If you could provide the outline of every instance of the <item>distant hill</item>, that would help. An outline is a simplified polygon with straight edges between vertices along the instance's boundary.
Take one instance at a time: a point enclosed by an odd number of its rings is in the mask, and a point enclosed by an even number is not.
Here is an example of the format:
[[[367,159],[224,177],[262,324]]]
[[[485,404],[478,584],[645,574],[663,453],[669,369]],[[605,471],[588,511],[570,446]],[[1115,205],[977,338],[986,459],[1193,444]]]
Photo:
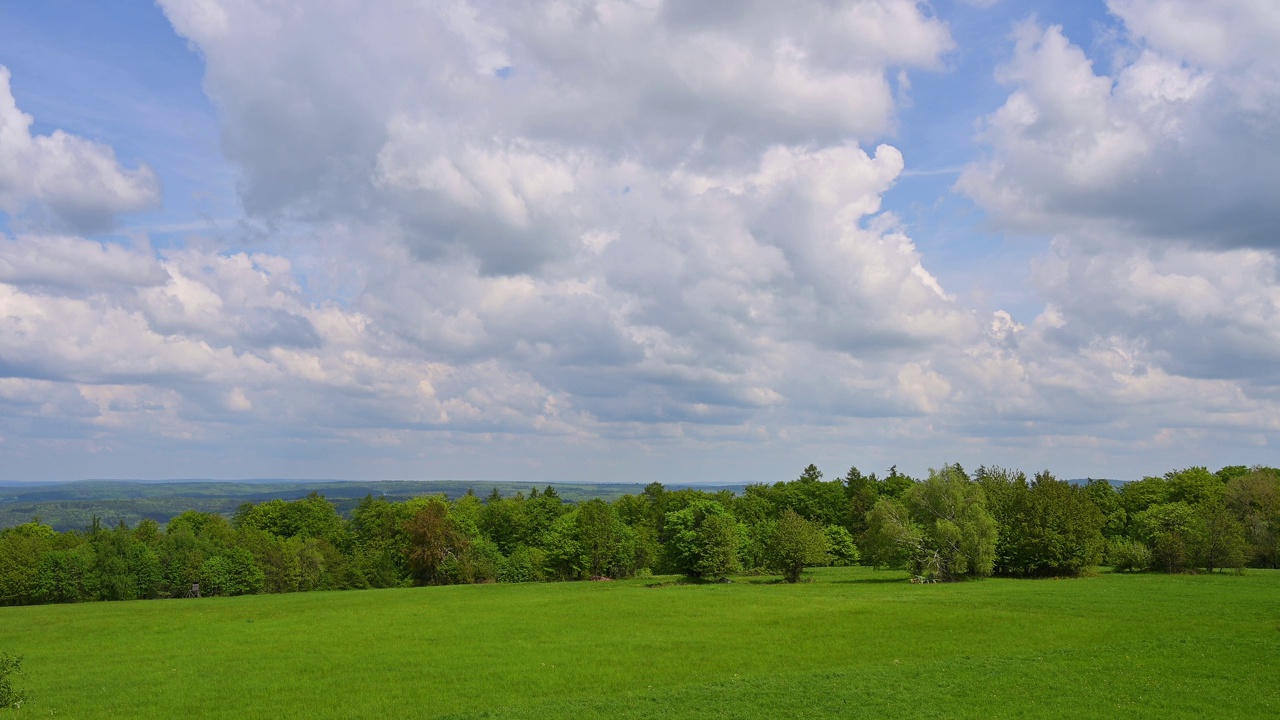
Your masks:
[[[147,482],[138,481],[92,480],[48,484],[26,483],[0,483],[0,529],[31,521],[35,517],[61,531],[88,528],[96,516],[104,525],[135,524],[146,517],[162,524],[187,509],[231,516],[242,503],[277,499],[294,500],[317,491],[332,502],[345,517],[368,494],[398,501],[426,494],[442,494],[455,499],[471,491],[484,498],[496,488],[504,497],[548,486],[544,483],[435,481],[296,481],[264,479],[230,482],[199,480]],[[549,483],[564,499],[577,502],[598,498],[609,500],[643,491],[644,483]],[[744,485],[696,486],[702,490],[742,492]],[[693,487],[688,485],[672,485],[668,488]]]
[[[1081,486],[1086,485],[1093,480],[1103,480],[1115,488],[1119,489],[1125,485],[1128,481],[1099,478],[1077,478],[1065,480],[1071,484]]]

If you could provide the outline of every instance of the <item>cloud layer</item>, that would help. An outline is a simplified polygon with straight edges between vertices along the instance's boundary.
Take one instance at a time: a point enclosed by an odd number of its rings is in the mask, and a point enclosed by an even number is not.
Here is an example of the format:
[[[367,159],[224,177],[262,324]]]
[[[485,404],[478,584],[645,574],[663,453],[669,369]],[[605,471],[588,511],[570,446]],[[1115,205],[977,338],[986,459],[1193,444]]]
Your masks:
[[[600,469],[643,480],[645,454],[665,456],[655,467],[691,481],[702,457],[770,458],[789,468],[795,455],[859,453],[919,471],[944,459],[1114,469],[1208,441],[1229,448],[1272,441],[1278,429],[1276,359],[1280,330],[1274,206],[1278,87],[1275,17],[1264,3],[1189,12],[1183,25],[1151,2],[1113,3],[1121,34],[1109,76],[1058,28],[1022,22],[1000,77],[1011,93],[980,125],[984,153],[957,182],[1002,231],[1053,236],[1052,249],[1029,271],[1045,311],[1029,319],[968,309],[940,284],[899,219],[880,207],[905,167],[893,138],[896,105],[914,72],[942,72],[953,43],[945,23],[910,0],[716,6],[613,1],[355,6],[344,2],[281,3],[250,0],[161,0],[166,16],[206,59],[206,90],[220,111],[226,156],[241,169],[248,222],[240,245],[200,238],[160,249],[82,234],[159,198],[150,170],[122,170],[109,148],[59,132],[33,137],[6,84],[0,94],[0,207],[11,214],[43,206],[58,221],[0,241],[0,436],[27,440],[0,445],[0,453],[35,453],[42,442],[174,460],[175,447],[212,454],[236,446],[229,474],[312,474],[336,457],[335,474],[440,472],[440,457],[471,446],[545,465],[538,473],[559,477]],[[472,476],[510,473],[511,459],[471,465]],[[92,169],[55,183],[63,154]],[[1246,31],[1249,51],[1212,38]],[[7,172],[11,156],[45,173]],[[373,452],[391,464],[359,466]]]

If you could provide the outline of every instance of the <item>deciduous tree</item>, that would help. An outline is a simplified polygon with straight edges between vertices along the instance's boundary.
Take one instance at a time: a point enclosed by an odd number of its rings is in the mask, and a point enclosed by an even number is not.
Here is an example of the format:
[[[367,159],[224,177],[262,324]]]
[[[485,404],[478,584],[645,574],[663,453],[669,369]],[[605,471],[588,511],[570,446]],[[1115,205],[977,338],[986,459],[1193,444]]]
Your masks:
[[[665,524],[666,544],[672,566],[678,571],[694,577],[716,578],[725,576],[740,569],[738,553],[740,539],[737,522],[719,502],[698,499],[691,502],[687,507],[667,514]]]
[[[431,498],[407,522],[408,545],[406,552],[409,567],[420,584],[441,584],[447,582],[448,576],[445,570],[446,561],[459,555],[469,546],[469,539],[460,531],[455,522],[449,515],[449,507],[443,499]]]
[[[902,503],[883,497],[868,516],[868,544],[882,560],[905,564],[918,574],[931,575],[947,580],[968,576],[987,576],[993,571],[998,533],[996,522],[986,508],[984,495],[980,486],[970,480],[959,466],[949,465],[938,471],[931,470],[928,480],[915,484],[903,494]]]
[[[805,566],[825,565],[830,559],[829,554],[830,544],[822,527],[817,524],[802,517],[792,509],[786,509],[780,516],[775,527],[770,560],[770,568],[781,573],[786,581],[790,583],[798,582]]]

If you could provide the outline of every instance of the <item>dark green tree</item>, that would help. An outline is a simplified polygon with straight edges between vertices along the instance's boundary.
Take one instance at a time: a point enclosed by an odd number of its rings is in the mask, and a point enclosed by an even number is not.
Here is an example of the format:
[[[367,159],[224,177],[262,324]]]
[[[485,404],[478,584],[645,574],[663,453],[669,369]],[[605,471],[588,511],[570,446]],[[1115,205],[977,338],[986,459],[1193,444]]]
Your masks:
[[[1201,531],[1194,549],[1195,558],[1198,565],[1210,572],[1220,568],[1227,568],[1241,571],[1245,565],[1249,548],[1246,539],[1244,526],[1228,509],[1222,500],[1201,503],[1198,507]]]
[[[810,464],[805,467],[798,479],[798,482],[820,482],[824,474],[814,464]]]
[[[201,594],[231,596],[261,593],[264,586],[264,574],[255,562],[251,553],[244,548],[233,547],[205,560],[200,569]]]
[[[542,535],[541,549],[545,551],[545,561],[547,570],[555,580],[574,580],[581,579],[586,571],[586,560],[580,544],[576,510],[572,510],[556,519]]]
[[[877,495],[881,497],[899,498],[903,496],[907,490],[914,486],[916,482],[912,477],[899,473],[896,466],[891,467],[888,475],[877,483]]]
[[[776,528],[776,520],[765,518],[748,524],[741,524],[740,563],[745,570],[769,570]]]
[[[719,502],[697,499],[684,508],[667,514],[665,524],[665,543],[672,568],[692,577],[721,578],[740,569],[738,553],[740,540],[737,522]]]
[[[353,545],[349,558],[349,574],[351,586],[380,588],[397,586],[409,578],[410,572],[408,567],[409,541],[407,525],[416,510],[407,503],[393,503],[381,497],[366,496],[352,512],[350,527]]]
[[[1054,576],[1077,575],[1102,561],[1106,543],[1101,531],[1106,519],[1084,489],[1056,479],[1046,471],[1036,475],[1034,482],[1028,484],[1021,473],[979,470],[981,484],[999,528],[997,547],[996,571],[1002,574],[1025,576]]]
[[[1206,503],[1220,503],[1225,497],[1225,485],[1221,478],[1210,472],[1204,467],[1193,467],[1186,469],[1167,473],[1165,477],[1168,490],[1168,501],[1186,503],[1191,506]]]
[[[131,560],[133,556],[133,547],[138,543],[134,539],[132,530],[122,522],[113,529],[96,531],[89,540],[95,554],[94,571],[99,579],[98,584],[100,599],[105,600],[130,600],[138,598],[138,581],[134,575]]]
[[[862,537],[862,547],[865,560],[874,566],[884,568],[916,568],[916,560],[926,552],[925,539],[922,529],[917,526],[906,506],[900,500],[890,497],[880,497],[866,517],[867,528]]]
[[[482,533],[494,541],[502,552],[508,553],[517,546],[531,541],[525,509],[527,502],[522,498],[503,498],[496,495],[496,487],[494,492],[486,502],[480,513],[479,526]]]
[[[34,595],[41,603],[66,603],[90,601],[98,599],[99,587],[99,578],[95,570],[95,555],[90,544],[84,543],[72,549],[47,551],[41,556],[34,584]]]
[[[1248,546],[1248,563],[1254,567],[1273,568],[1280,567],[1280,473],[1271,468],[1255,468],[1242,473],[1232,473],[1226,485],[1226,505],[1242,524]]]
[[[470,540],[459,528],[454,519],[450,516],[447,502],[439,498],[428,498],[423,505],[406,523],[408,539],[406,554],[409,567],[420,584],[446,584],[451,578],[448,561],[457,559],[470,545]]]
[[[337,546],[343,546],[347,541],[346,523],[338,513],[334,505],[317,492],[312,492],[307,496],[296,501],[272,500],[256,504],[243,504],[234,517],[234,526],[256,528],[280,537],[324,538]]]
[[[698,562],[694,565],[695,576],[705,578],[723,578],[741,569],[739,554],[740,537],[739,526],[730,514],[707,516],[698,531],[700,549]]]
[[[1169,482],[1164,477],[1153,477],[1149,476],[1138,481],[1128,482],[1123,485],[1118,493],[1121,506],[1131,523],[1135,516],[1153,506],[1169,502],[1170,496]]]
[[[1153,567],[1169,572],[1179,572],[1189,569],[1193,564],[1195,547],[1202,542],[1204,532],[1203,521],[1194,507],[1184,502],[1154,504],[1133,516],[1132,521],[1135,538],[1151,549],[1153,556]]]
[[[856,467],[851,467],[845,478],[845,491],[847,498],[847,505],[843,524],[854,537],[860,537],[866,530],[866,517],[878,499],[878,483],[874,476],[863,476]]]
[[[1109,540],[1123,536],[1127,526],[1127,514],[1121,503],[1120,497],[1113,485],[1106,480],[1090,479],[1085,486],[1086,495],[1102,514],[1105,520],[1102,533]]]
[[[622,521],[614,507],[597,497],[578,506],[576,522],[577,530],[577,541],[582,554],[583,571],[590,577],[606,576],[612,578],[629,577],[636,570],[636,540],[634,532]]]
[[[499,567],[498,578],[499,582],[531,582],[545,580],[546,552],[540,548],[532,548],[525,546],[518,546],[506,556]]]

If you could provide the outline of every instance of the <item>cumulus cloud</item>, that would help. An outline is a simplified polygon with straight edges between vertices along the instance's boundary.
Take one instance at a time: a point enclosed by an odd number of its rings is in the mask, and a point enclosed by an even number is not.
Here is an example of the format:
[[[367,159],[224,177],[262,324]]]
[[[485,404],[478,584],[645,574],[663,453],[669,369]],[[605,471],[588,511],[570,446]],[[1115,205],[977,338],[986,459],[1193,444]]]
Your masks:
[[[1273,386],[1280,383],[1280,283],[1280,263],[1274,253],[1255,249],[1220,251],[1178,248],[1153,253],[1137,247],[1096,254],[1073,247],[1069,241],[1059,240],[1050,256],[1040,261],[1037,278],[1062,320],[1052,334],[1065,348],[1089,342],[1097,335],[1138,338],[1147,361],[1173,374],[1194,378],[1228,379]]]
[[[967,167],[956,186],[988,210],[1001,225],[1023,232],[1052,232],[1083,227],[1119,228],[1131,236],[1222,247],[1276,248],[1280,212],[1272,200],[1280,190],[1280,36],[1276,7],[1269,3],[1175,3],[1132,0],[1110,5],[1129,32],[1111,75],[1098,73],[1094,62],[1056,26],[1041,28],[1030,20],[1016,27],[1014,55],[998,76],[1015,89],[1002,107],[986,118],[982,139],[990,146],[988,159]]]
[[[223,111],[227,152],[245,169],[245,204],[254,212],[332,223],[364,237],[346,239],[338,252],[353,254],[365,291],[354,303],[381,332],[445,364],[495,359],[551,388],[569,391],[582,411],[615,421],[740,422],[755,408],[785,403],[789,362],[857,354],[884,377],[898,378],[895,359],[932,345],[975,338],[980,322],[946,295],[891,218],[872,219],[903,163],[898,150],[884,145],[868,156],[860,142],[891,132],[894,119],[892,68],[936,68],[951,42],[945,26],[914,1],[882,0],[845,5],[744,3],[709,10],[680,4],[608,2],[446,4],[370,12],[339,3],[320,3],[298,18],[277,4],[230,0],[161,3],[177,30],[199,46],[208,63],[207,88]],[[864,407],[882,400],[913,408],[884,390],[862,394]]]
[[[36,208],[49,212],[61,224],[72,231],[93,231],[108,227],[118,213],[150,207],[159,202],[160,192],[154,173],[144,165],[132,170],[121,167],[110,147],[57,130],[48,135],[32,135],[30,129],[34,118],[20,111],[11,90],[9,70],[0,65],[0,210],[13,214]]]
[[[484,3],[455,2],[370,10],[338,2],[311,3],[301,15],[279,4],[242,0],[161,3],[177,30],[198,45],[208,62],[207,89],[223,110],[225,147],[246,172],[245,204],[251,212],[326,219],[383,213],[401,223],[420,256],[433,259],[452,250],[477,254],[487,272],[523,272],[573,252],[586,199],[625,187],[628,168],[666,172],[678,167],[747,170],[770,145],[829,145],[881,136],[892,128],[894,105],[888,67],[936,67],[951,41],[944,25],[910,0],[877,0],[846,5],[750,3],[692,9],[681,4],[616,2]]]
[[[18,389],[55,385],[75,387],[74,394],[49,393],[54,409],[97,407],[88,422],[117,426],[110,418],[125,418],[134,406],[169,415],[194,438],[225,422],[312,423],[317,427],[452,427],[473,430],[534,428],[554,431],[558,422],[544,405],[554,396],[521,373],[503,369],[490,360],[448,365],[403,356],[358,313],[305,301],[287,260],[274,256],[183,249],[152,258],[150,251],[134,253],[136,263],[156,262],[165,274],[165,282],[132,286],[99,281],[96,292],[76,297],[55,286],[0,284],[0,363],[16,401],[25,397]],[[97,241],[78,240],[85,256],[105,252]],[[39,238],[26,238],[39,249]]]
[[[881,206],[905,166],[892,141],[896,98],[911,72],[938,68],[952,43],[946,25],[912,0],[722,4],[564,0],[550,3],[306,4],[241,0],[160,0],[167,17],[206,59],[205,88],[219,109],[226,154],[242,171],[242,202],[269,240],[232,246],[206,239],[159,249],[41,231],[0,239],[0,405],[32,426],[58,418],[58,432],[104,448],[129,434],[220,446],[231,436],[303,454],[323,445],[382,449],[413,467],[427,433],[431,452],[449,453],[497,437],[531,461],[637,451],[832,443],[918,450],[923,443],[954,454],[1000,447],[1011,465],[1046,451],[1112,453],[1204,434],[1275,431],[1276,261],[1263,227],[1275,210],[1261,200],[1274,167],[1233,174],[1235,143],[1260,142],[1272,131],[1266,63],[1187,40],[1143,3],[1114,4],[1131,32],[1109,76],[1056,28],[1022,24],[1002,76],[1012,94],[984,123],[985,158],[967,169],[958,184],[1003,227],[1057,236],[1033,275],[1047,309],[1032,319],[968,309],[931,271],[904,224]]]
[[[300,14],[277,2],[162,2],[175,28],[197,45],[207,62],[206,86],[222,117],[226,152],[244,171],[244,206],[259,218],[299,220],[306,229],[281,253],[180,246],[159,251],[49,235],[20,236],[0,247],[0,316],[7,325],[0,352],[10,376],[87,387],[153,386],[174,393],[154,402],[201,433],[218,424],[262,423],[321,433],[421,430],[535,433],[566,438],[759,435],[759,413],[856,417],[929,413],[951,389],[928,358],[929,347],[980,340],[982,320],[947,296],[895,219],[880,212],[880,200],[903,168],[899,151],[867,142],[892,131],[896,70],[935,67],[951,43],[944,25],[913,1],[881,0],[848,5],[743,3],[714,12],[683,5],[589,2],[424,5],[356,9],[346,3],[316,3]],[[67,400],[100,408],[106,406],[80,391]],[[340,287],[341,302],[320,288]]]
[[[1207,3],[1158,0],[1116,0],[1108,4],[1121,30],[1108,74],[1057,26],[1042,27],[1030,19],[1013,28],[1014,52],[997,77],[1013,89],[1004,104],[984,119],[980,136],[987,156],[967,167],[955,187],[985,208],[996,227],[1016,233],[1051,236],[1051,252],[1037,260],[1031,277],[1046,306],[1042,314],[981,353],[1010,392],[993,404],[993,433],[1015,432],[1018,421],[1038,434],[1073,422],[1094,438],[1114,437],[1149,448],[1204,441],[1216,428],[1263,443],[1276,429],[1276,340],[1280,327],[1275,196],[1280,189],[1279,163],[1280,101],[1280,15],[1272,3]],[[1001,396],[989,383],[974,404]]]

